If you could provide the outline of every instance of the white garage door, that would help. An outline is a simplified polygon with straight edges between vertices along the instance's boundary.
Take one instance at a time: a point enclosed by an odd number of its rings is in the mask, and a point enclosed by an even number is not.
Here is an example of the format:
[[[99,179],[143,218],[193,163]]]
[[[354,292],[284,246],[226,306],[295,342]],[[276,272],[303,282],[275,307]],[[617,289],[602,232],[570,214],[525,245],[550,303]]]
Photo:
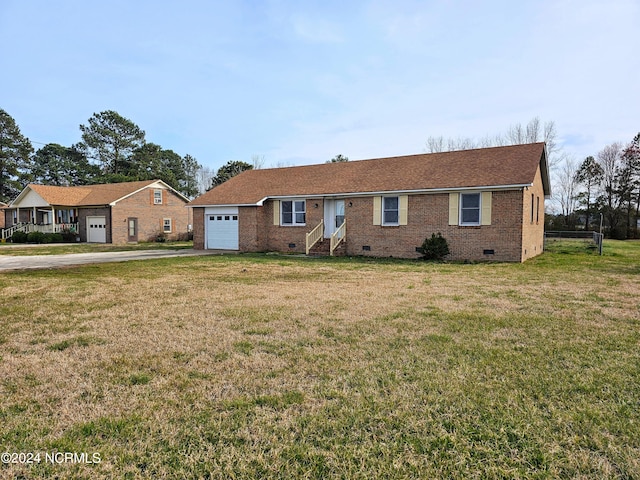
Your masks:
[[[94,243],[106,243],[106,222],[104,216],[87,217],[87,241]]]
[[[238,209],[228,208],[211,208],[206,210],[205,214],[206,224],[206,249],[238,250],[239,246],[238,213]]]

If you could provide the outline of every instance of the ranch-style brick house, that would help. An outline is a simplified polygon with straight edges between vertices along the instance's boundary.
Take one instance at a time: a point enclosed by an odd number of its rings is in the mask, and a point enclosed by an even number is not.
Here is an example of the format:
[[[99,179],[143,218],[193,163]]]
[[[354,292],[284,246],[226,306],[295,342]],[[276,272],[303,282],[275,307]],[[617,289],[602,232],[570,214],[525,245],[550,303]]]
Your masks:
[[[544,201],[551,193],[545,143],[530,144],[293,167],[246,171],[193,200],[194,244],[195,249],[224,249],[245,252],[273,251],[307,253],[322,249],[328,254],[360,255],[382,257],[418,258],[423,241],[434,233],[441,233],[449,243],[451,260],[485,260],[522,262],[543,252],[544,218]]]
[[[3,238],[8,238],[16,230],[26,231],[57,232],[68,230],[75,232],[81,242],[106,243],[120,244],[134,242],[155,240],[160,234],[168,239],[174,239],[188,231],[190,209],[186,207],[188,199],[161,180],[140,181],[82,186],[53,186],[29,184],[4,211],[5,228],[2,232]]]

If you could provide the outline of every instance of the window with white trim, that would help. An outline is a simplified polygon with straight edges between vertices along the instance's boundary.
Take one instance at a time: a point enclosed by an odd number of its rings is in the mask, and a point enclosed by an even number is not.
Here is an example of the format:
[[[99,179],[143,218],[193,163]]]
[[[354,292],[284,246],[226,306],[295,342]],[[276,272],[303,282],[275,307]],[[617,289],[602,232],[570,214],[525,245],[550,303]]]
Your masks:
[[[481,221],[481,197],[480,193],[460,193],[460,225],[465,226],[473,226],[480,225]]]
[[[166,233],[171,233],[172,229],[172,222],[171,218],[164,218],[163,221],[163,232]]]
[[[382,206],[382,225],[399,225],[399,197],[395,196],[393,197],[383,197]]]
[[[162,204],[162,189],[154,189],[154,205],[158,205]]]
[[[292,201],[281,201],[281,225],[293,226],[306,224],[306,201],[303,200],[299,201]]]

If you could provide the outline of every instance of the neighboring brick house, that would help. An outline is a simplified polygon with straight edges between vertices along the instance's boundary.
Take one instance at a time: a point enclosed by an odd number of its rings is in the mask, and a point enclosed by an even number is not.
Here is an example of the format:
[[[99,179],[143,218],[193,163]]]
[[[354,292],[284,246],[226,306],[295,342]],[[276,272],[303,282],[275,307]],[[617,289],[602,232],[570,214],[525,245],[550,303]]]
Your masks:
[[[3,202],[0,202],[0,230],[5,228],[5,214],[4,212],[7,206],[8,205]]]
[[[226,249],[244,252],[274,251],[308,253],[316,241],[334,248],[331,240],[342,240],[340,248],[344,254],[389,257],[416,258],[420,256],[418,249],[427,237],[440,232],[449,243],[451,260],[488,260],[521,262],[543,252],[544,202],[551,192],[545,146],[542,142],[531,144],[284,168],[246,171],[192,201],[194,224],[194,247],[198,249]]]
[[[160,235],[168,239],[175,239],[187,233],[190,222],[190,209],[186,207],[188,199],[161,180],[142,181],[69,187],[29,184],[4,212],[6,229],[16,225],[24,225],[26,229],[47,232],[58,232],[66,229],[76,232],[81,242],[110,243],[123,243],[154,240]]]

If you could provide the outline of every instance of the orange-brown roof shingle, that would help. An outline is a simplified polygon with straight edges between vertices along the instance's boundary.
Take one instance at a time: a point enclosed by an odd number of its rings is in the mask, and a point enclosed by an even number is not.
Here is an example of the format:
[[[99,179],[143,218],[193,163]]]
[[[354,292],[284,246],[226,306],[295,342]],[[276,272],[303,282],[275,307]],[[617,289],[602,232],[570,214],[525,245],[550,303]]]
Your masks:
[[[29,188],[37,193],[50,205],[65,206],[80,206],[107,205],[158,181],[156,180],[150,180],[146,181],[142,181],[67,187],[30,184]]]
[[[538,168],[543,161],[546,176],[545,143],[530,144],[438,153],[403,156],[377,159],[260,170],[248,170],[209,191],[191,202],[190,206],[223,205],[253,205],[268,197],[331,195],[355,193],[359,194],[400,191],[421,191],[484,187],[528,185],[533,183]],[[548,178],[545,193],[549,193]]]

